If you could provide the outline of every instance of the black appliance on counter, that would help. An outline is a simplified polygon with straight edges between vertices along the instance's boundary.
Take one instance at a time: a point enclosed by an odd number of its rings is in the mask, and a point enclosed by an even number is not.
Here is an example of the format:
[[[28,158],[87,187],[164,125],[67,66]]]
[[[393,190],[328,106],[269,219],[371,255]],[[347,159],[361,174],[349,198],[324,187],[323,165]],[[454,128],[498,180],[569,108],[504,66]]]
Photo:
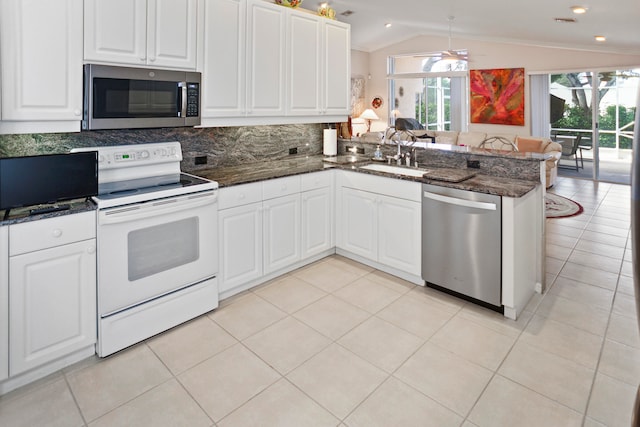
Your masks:
[[[89,197],[97,195],[98,189],[98,172],[97,151],[76,153],[0,158],[0,210],[43,204],[53,204],[61,201]]]

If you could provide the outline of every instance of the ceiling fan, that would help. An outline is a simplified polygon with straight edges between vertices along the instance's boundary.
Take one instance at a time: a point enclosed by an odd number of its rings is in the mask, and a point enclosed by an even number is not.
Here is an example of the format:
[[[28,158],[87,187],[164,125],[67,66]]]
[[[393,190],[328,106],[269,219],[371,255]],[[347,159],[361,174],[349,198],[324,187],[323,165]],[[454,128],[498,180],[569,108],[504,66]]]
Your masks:
[[[451,15],[447,17],[448,23],[448,49],[441,52],[442,60],[467,61],[468,59],[468,53],[466,49],[454,50],[451,48],[452,34],[452,23],[456,18]]]
[[[468,61],[468,53],[466,49],[452,49],[451,45],[452,39],[452,23],[455,18],[454,16],[448,16],[448,31],[449,29],[448,37],[448,49],[446,50],[425,53],[418,55],[414,55],[417,57],[424,57],[431,58],[432,61],[449,61],[453,62],[462,61]]]

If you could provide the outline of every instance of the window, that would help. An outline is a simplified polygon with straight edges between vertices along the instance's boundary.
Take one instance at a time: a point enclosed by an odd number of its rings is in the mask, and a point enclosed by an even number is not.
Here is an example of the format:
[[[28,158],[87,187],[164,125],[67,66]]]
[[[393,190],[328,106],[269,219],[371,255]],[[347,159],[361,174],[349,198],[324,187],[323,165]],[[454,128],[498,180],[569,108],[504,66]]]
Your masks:
[[[392,56],[388,58],[389,98],[393,103],[390,109],[389,123],[393,125],[396,118],[409,118],[417,120],[425,129],[436,130],[466,130],[467,92],[467,70],[466,51],[453,51],[448,53],[440,52],[415,55]]]

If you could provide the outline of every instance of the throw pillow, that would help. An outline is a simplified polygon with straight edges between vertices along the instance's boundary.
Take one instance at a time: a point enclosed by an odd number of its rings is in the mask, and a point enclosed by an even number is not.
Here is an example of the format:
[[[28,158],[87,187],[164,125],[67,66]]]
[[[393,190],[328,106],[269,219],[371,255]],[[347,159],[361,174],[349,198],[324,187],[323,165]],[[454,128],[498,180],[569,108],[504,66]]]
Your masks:
[[[516,144],[520,152],[533,152],[542,153],[542,146],[543,140],[539,139],[518,137]]]

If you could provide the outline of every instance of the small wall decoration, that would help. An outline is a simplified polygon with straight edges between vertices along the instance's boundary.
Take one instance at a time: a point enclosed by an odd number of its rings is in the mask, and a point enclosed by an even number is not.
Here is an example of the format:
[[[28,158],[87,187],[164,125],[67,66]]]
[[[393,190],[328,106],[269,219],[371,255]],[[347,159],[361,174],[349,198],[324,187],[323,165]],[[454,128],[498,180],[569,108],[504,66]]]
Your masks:
[[[359,117],[366,108],[365,91],[365,77],[351,77],[351,117]]]
[[[480,123],[524,126],[524,68],[470,70],[470,123]]]
[[[382,97],[378,96],[374,97],[371,103],[372,107],[375,109],[379,108],[383,105],[383,101]]]

